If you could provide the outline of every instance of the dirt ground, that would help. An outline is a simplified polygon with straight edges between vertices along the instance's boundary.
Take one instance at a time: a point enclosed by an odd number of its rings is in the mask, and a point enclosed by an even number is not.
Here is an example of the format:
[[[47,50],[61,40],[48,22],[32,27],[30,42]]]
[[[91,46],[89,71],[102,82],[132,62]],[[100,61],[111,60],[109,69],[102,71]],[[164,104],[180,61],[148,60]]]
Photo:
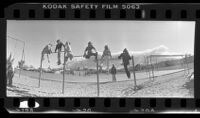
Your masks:
[[[193,88],[193,82],[190,82],[189,86],[186,85],[188,81],[184,75],[183,71],[167,75],[165,75],[166,71],[158,72],[154,80],[149,80],[147,73],[136,73],[136,78],[137,90],[134,89],[134,78],[127,79],[125,73],[117,74],[117,82],[112,82],[111,74],[99,74],[100,80],[100,97],[177,97],[192,98],[194,97]],[[62,92],[62,74],[55,74],[43,73],[41,81],[40,87],[38,87],[38,77],[39,73],[26,71],[23,71],[21,77],[16,73],[13,82],[13,87],[7,87],[7,96],[18,97],[97,97],[97,92],[96,75],[84,76],[80,76],[66,75],[64,86],[64,95]],[[191,72],[194,70],[190,70]]]

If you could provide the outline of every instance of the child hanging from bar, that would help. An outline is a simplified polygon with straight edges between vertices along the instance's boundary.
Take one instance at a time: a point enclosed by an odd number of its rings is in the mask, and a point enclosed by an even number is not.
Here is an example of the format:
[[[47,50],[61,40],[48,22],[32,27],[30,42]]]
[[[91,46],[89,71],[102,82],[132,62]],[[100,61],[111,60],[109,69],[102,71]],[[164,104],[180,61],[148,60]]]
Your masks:
[[[111,57],[112,59],[110,48],[109,50],[108,45],[105,45],[103,53],[101,58],[102,62],[101,61],[102,65],[104,60],[106,63],[107,68],[106,69],[108,74],[109,72],[109,62]]]
[[[61,56],[62,47],[66,47],[65,46],[58,38],[55,50],[56,53],[58,49],[57,60],[58,58],[57,64],[60,65],[61,64],[61,60],[60,56]]]
[[[43,49],[41,54],[42,56],[42,60],[43,62],[44,58],[45,53],[47,55],[48,63],[50,63],[49,56],[52,52],[51,47],[52,49],[52,44],[50,44],[46,45]]]
[[[123,54],[122,52],[118,58],[121,59],[121,57],[123,62],[124,68],[128,78],[130,79],[130,73],[128,69],[128,67],[129,63],[130,65],[129,60],[131,60],[131,58],[127,49],[126,48],[123,50]]]
[[[67,63],[68,59],[72,60],[73,58],[73,54],[71,48],[70,42],[66,41],[65,46],[65,54],[66,52],[65,56],[65,60]]]
[[[51,47],[52,49],[52,44],[49,43],[49,44],[44,47],[41,54],[43,56],[41,57],[43,62],[44,58],[45,53],[47,55],[48,63],[50,63],[49,56],[52,52]],[[50,69],[50,64],[48,68]]]
[[[115,82],[116,82],[116,68],[114,64],[113,63],[111,70],[110,71],[112,75],[112,81]]]
[[[85,50],[84,53],[83,58],[84,56],[87,60],[88,59],[92,56],[95,56],[95,59],[97,59],[97,52],[95,48],[90,41],[89,43],[88,41],[88,45]],[[93,50],[94,50],[94,51],[93,52]]]

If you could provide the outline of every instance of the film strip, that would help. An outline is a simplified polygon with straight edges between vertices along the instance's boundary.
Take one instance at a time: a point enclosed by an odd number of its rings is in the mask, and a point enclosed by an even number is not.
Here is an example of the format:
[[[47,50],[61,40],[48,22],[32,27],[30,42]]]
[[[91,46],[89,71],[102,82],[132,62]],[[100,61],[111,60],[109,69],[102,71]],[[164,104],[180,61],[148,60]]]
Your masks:
[[[200,76],[198,71],[200,67],[198,62],[200,54],[199,53],[200,48],[198,47],[200,34],[198,33],[200,30],[200,4],[174,4],[132,3],[17,3],[8,6],[2,10],[0,18],[1,28],[2,53],[7,56],[7,60],[4,56],[1,56],[1,100],[0,104],[1,108],[4,108],[11,113],[86,113],[146,113],[181,113],[199,113],[200,109],[200,94],[199,90]],[[17,37],[10,36],[9,31],[12,31],[12,25],[16,21],[29,21],[33,22],[42,21],[50,22],[67,21],[74,23],[79,22],[83,23],[92,21],[95,22],[113,22],[117,21],[134,22],[146,22],[150,21],[155,22],[194,22],[194,38],[193,61],[191,64],[194,72],[188,72],[188,77],[194,76],[190,84],[193,84],[193,88],[186,89],[189,91],[192,89],[193,93],[192,96],[183,97],[177,97],[175,92],[175,97],[171,96],[166,96],[162,97],[153,95],[148,97],[140,96],[134,96],[134,92],[131,96],[109,96],[102,95],[103,83],[99,82],[100,76],[104,76],[99,72],[98,60],[97,63],[97,82],[93,82],[96,87],[97,84],[97,91],[94,96],[80,96],[78,95],[73,97],[69,95],[64,95],[56,97],[51,95],[51,93],[47,94],[47,96],[39,95],[43,93],[46,95],[45,91],[39,90],[38,95],[33,96],[30,92],[34,87],[29,87],[28,90],[15,85],[9,87],[8,82],[8,75],[6,75],[8,68],[8,63],[6,63],[9,55],[6,52],[9,46],[8,37],[18,41],[20,33],[15,35]],[[133,69],[131,72],[137,73],[135,79],[132,85],[133,91],[140,91],[139,84],[143,85],[145,83],[140,83],[136,85],[138,75],[134,61],[129,61],[133,63]],[[153,78],[157,76],[154,69],[148,70],[148,63],[146,68],[151,75],[150,71],[154,72]],[[44,75],[42,75],[41,84],[38,86],[44,86]],[[66,81],[62,84],[63,91],[67,92],[64,85]],[[32,25],[32,32],[38,32]],[[26,75],[22,68],[22,76]],[[52,83],[47,86],[52,86],[56,83]],[[87,26],[84,26],[86,29],[81,31],[88,30]],[[63,71],[63,75],[68,76]],[[22,40],[25,36],[21,35]],[[183,66],[188,65],[184,62]],[[27,85],[32,82],[30,80]],[[123,31],[128,32],[128,29]],[[40,70],[43,70],[40,65]],[[17,28],[21,29],[15,24]],[[75,31],[77,29],[71,28]],[[160,76],[161,79],[165,77]],[[75,27],[79,29],[81,27]],[[138,29],[132,31],[138,31]],[[192,42],[192,39],[188,40]],[[74,78],[80,78],[76,76]],[[21,86],[25,88],[25,85]],[[84,77],[89,78],[90,76]],[[172,77],[173,75],[168,76]],[[181,47],[187,46],[185,45]]]

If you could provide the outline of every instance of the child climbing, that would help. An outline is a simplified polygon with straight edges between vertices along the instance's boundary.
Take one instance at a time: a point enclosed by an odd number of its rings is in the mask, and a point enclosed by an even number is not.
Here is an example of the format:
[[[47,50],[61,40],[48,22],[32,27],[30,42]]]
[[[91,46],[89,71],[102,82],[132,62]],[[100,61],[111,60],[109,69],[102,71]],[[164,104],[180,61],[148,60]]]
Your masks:
[[[43,62],[44,58],[45,53],[47,55],[48,63],[50,63],[49,56],[52,52],[51,47],[52,49],[52,44],[50,44],[46,45],[43,49],[41,54],[42,56],[42,60]]]
[[[84,53],[83,58],[84,56],[87,60],[88,59],[92,56],[95,56],[97,60],[97,52],[95,48],[90,41],[89,43],[88,41],[88,45],[85,50]],[[93,50],[94,50],[94,51],[93,52]]]
[[[60,65],[61,63],[61,59],[60,59],[62,48],[62,47],[66,47],[65,46],[58,38],[55,50],[55,53],[58,49],[58,53],[57,58],[58,59],[57,64]]]
[[[109,50],[108,45],[105,45],[103,53],[101,58],[102,62],[101,61],[102,65],[104,60],[106,63],[107,68],[106,69],[108,73],[109,71],[109,61],[111,57],[112,59],[110,48]]]
[[[113,82],[116,82],[116,68],[114,64],[113,64],[111,69],[112,79]]]
[[[66,52],[65,56],[65,60],[67,63],[68,59],[72,60],[73,58],[73,56],[71,48],[70,42],[67,41],[65,44],[65,54]]]
[[[128,78],[130,79],[130,73],[127,66],[130,64],[129,61],[131,58],[127,49],[126,48],[123,50],[123,54],[122,52],[118,58],[121,59],[121,57],[123,62],[124,68]]]

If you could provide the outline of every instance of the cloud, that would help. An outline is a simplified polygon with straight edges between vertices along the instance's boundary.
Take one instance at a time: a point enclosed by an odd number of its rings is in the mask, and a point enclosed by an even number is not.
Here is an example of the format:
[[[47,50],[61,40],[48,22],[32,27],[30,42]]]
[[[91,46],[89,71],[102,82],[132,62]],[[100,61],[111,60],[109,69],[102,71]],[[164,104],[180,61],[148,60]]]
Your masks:
[[[143,51],[129,51],[130,55],[137,56],[142,56],[157,55],[176,55],[181,53],[171,52],[170,53],[169,48],[163,45],[161,45],[150,49],[147,49]],[[117,52],[119,53],[112,53],[113,56],[117,56],[122,52]]]
[[[172,52],[169,51],[169,48],[164,45],[162,45],[149,49],[147,49],[143,51],[131,51],[129,50],[130,55],[133,55],[135,57],[142,57],[152,55],[175,55],[179,54],[181,55],[180,53]],[[75,58],[71,61],[73,62],[82,61],[86,61],[88,60],[82,57],[78,57],[80,58]],[[121,51],[119,52],[110,52],[112,53],[112,57],[114,58],[118,58],[118,56],[123,52]],[[99,56],[99,58],[101,57],[102,53],[103,52],[98,52]]]

